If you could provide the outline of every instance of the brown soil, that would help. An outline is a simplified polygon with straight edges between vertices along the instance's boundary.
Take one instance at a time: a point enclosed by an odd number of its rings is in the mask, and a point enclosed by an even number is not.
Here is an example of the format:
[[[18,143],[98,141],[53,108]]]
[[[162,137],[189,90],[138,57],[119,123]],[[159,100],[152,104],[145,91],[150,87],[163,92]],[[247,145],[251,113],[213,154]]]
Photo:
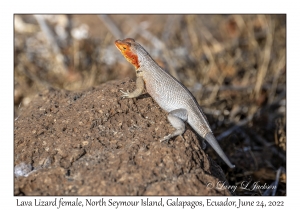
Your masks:
[[[133,91],[135,85],[134,81],[128,79],[121,81],[111,81],[83,92],[72,92],[50,89],[36,96],[26,109],[20,110],[20,115],[15,122],[15,149],[14,154],[15,172],[14,195],[21,195],[230,195],[229,190],[211,189],[207,187],[208,183],[226,182],[225,176],[219,166],[214,163],[201,148],[198,138],[189,126],[183,136],[185,138],[178,137],[167,143],[160,143],[159,139],[170,133],[173,129],[167,120],[165,112],[161,110],[147,93],[136,99],[120,99],[120,89]]]

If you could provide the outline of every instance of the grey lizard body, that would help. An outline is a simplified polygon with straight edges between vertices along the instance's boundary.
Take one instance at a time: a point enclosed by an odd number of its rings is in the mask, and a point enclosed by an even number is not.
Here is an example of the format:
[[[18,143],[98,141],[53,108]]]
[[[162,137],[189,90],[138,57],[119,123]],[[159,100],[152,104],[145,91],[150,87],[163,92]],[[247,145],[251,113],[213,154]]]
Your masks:
[[[142,94],[145,87],[150,96],[157,102],[160,107],[168,113],[168,119],[171,124],[176,130],[172,133],[164,137],[159,141],[167,141],[175,136],[182,135],[185,130],[185,121],[203,138],[209,143],[230,168],[234,168],[235,167],[229,160],[219,145],[212,132],[204,113],[194,97],[189,90],[171,75],[164,70],[156,63],[142,46],[130,38],[122,40],[117,40],[115,43],[118,48],[126,59],[136,67],[137,78],[136,83],[136,88],[132,93],[120,91],[124,94],[121,96],[128,98],[135,98]]]

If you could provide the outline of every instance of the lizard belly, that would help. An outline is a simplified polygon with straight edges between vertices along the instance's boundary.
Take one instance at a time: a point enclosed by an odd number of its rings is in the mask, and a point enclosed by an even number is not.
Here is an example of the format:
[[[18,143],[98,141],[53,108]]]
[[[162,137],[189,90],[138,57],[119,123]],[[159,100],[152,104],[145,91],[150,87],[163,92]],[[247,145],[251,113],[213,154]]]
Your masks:
[[[169,112],[176,109],[176,106],[174,104],[168,103],[167,102],[165,95],[158,94],[162,92],[159,91],[157,92],[155,91],[151,91],[153,90],[149,91],[147,89],[147,91],[149,94],[156,102],[162,109],[168,112]]]
[[[149,94],[163,110],[169,112],[176,109],[180,108],[176,102],[174,104],[174,102],[171,95],[173,93],[168,92],[166,88],[160,84],[148,82],[146,82],[146,87],[147,91]]]

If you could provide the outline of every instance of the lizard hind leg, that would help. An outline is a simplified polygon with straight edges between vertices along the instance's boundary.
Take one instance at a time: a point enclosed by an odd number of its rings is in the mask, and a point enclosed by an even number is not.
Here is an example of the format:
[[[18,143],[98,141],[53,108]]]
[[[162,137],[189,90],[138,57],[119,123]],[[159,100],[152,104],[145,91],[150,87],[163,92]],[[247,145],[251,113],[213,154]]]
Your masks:
[[[179,135],[183,136],[182,135],[185,131],[185,122],[186,122],[188,117],[186,109],[178,109],[171,111],[168,115],[168,120],[171,124],[176,130],[172,133],[164,137],[159,142],[168,141],[172,138],[177,136]]]

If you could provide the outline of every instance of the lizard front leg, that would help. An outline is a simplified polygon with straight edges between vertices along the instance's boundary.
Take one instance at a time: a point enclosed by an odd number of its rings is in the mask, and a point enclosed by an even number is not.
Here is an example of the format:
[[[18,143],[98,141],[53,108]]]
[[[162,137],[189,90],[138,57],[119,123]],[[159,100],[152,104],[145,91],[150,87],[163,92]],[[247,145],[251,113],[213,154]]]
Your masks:
[[[187,110],[185,109],[178,109],[171,111],[168,115],[168,120],[171,124],[176,130],[172,133],[164,137],[160,140],[160,142],[167,141],[171,140],[170,139],[179,135],[182,135],[185,131],[185,122],[187,121],[188,117]]]
[[[129,91],[125,92],[121,90],[120,91],[122,94],[123,92],[122,98],[133,98],[137,97],[141,95],[144,89],[145,85],[143,80],[142,77],[137,77],[136,82],[136,89],[132,92],[130,93]]]

